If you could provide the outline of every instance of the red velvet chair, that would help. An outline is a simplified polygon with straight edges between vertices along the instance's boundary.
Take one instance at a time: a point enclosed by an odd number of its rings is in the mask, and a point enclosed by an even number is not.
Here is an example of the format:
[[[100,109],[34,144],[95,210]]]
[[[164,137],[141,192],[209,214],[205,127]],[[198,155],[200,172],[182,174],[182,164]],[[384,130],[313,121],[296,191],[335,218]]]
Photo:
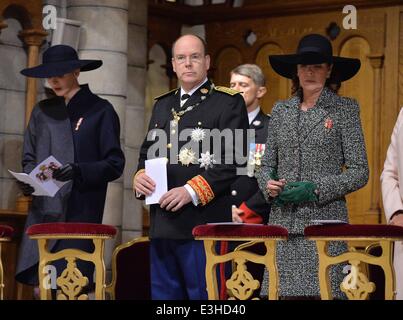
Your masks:
[[[56,298],[60,300],[88,300],[88,295],[79,293],[88,285],[88,278],[84,277],[76,265],[76,259],[93,262],[95,266],[95,299],[100,300],[105,300],[105,271],[104,254],[105,240],[113,238],[117,231],[115,227],[101,224],[83,223],[45,223],[30,226],[26,232],[31,238],[38,240],[39,252],[39,266],[38,271],[39,279],[39,283],[44,284],[45,273],[41,271],[51,262],[60,259],[67,259],[67,267],[57,279],[57,286],[61,288],[61,293]],[[92,239],[95,248],[93,252],[87,252],[77,249],[64,249],[54,253],[49,251],[48,245],[49,241],[59,239]],[[51,299],[51,290],[40,284],[40,294],[42,300],[47,300]]]
[[[5,242],[9,242],[15,230],[11,227],[6,225],[0,225],[0,300],[3,300],[4,296],[4,273],[2,261],[2,243]]]
[[[276,261],[276,242],[280,240],[286,240],[288,237],[288,230],[280,226],[259,225],[245,224],[208,224],[196,226],[193,230],[194,237],[198,240],[203,240],[206,254],[206,269],[205,273],[208,296],[208,300],[218,300],[219,296],[217,282],[217,272],[216,268],[217,264],[231,261],[235,261],[235,269],[230,279],[225,282],[231,293],[231,299],[245,300],[251,298],[255,290],[260,287],[260,283],[247,271],[246,261],[264,265],[267,269],[270,275],[270,279],[268,291],[268,299],[273,300],[278,300],[278,275]],[[236,250],[222,254],[216,253],[217,241],[238,241],[249,242]],[[264,243],[267,251],[262,255],[251,252],[247,250],[249,245],[257,244],[258,243]]]
[[[106,287],[106,291],[113,300],[151,300],[150,258],[150,240],[146,237],[141,237],[122,244],[115,248],[112,259],[112,282]]]
[[[403,241],[403,227],[388,225],[361,225],[339,224],[330,224],[326,225],[314,225],[306,227],[304,233],[308,239],[316,241],[319,257],[319,269],[318,274],[319,278],[321,298],[324,300],[332,300],[331,289],[328,274],[329,269],[331,265],[347,262],[351,265],[350,273],[346,276],[340,286],[342,291],[346,293],[347,297],[352,300],[363,300],[368,298],[370,293],[375,291],[375,283],[369,281],[362,268],[367,264],[379,266],[384,271],[385,285],[385,300],[391,300],[395,299],[395,276],[392,262],[394,241]],[[326,250],[330,241],[346,241],[349,245],[349,251],[336,256],[330,256]],[[373,247],[380,247],[382,251],[374,255]],[[362,246],[361,242],[365,242],[365,247]]]

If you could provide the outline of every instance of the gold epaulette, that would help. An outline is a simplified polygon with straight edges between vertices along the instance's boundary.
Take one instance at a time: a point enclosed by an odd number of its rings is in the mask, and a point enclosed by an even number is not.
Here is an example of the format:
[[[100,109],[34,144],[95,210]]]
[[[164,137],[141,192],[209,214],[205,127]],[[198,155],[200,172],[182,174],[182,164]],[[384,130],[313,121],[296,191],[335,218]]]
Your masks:
[[[169,91],[165,93],[154,98],[154,100],[156,100],[169,95],[173,93],[175,93],[176,95],[176,93],[179,88],[175,88],[175,89]]]
[[[227,87],[221,86],[215,86],[214,88],[216,91],[223,92],[230,95],[234,95],[240,93],[240,92]]]

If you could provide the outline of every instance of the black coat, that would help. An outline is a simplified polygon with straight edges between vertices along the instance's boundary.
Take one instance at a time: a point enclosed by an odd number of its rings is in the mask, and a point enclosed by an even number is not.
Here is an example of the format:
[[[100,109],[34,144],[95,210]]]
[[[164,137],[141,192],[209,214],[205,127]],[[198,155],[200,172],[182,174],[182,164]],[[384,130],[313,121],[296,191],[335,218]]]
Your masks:
[[[169,161],[167,166],[168,190],[176,187],[183,186],[190,180],[200,175],[208,184],[207,188],[214,194],[213,199],[205,205],[194,206],[193,203],[189,203],[176,212],[168,212],[156,204],[150,206],[150,237],[155,238],[180,239],[192,239],[192,227],[210,222],[216,222],[231,221],[231,213],[225,209],[231,202],[230,187],[231,183],[236,179],[236,166],[233,162],[229,164],[217,164],[207,170],[201,168],[199,164],[192,164],[185,166],[180,163],[172,164],[172,162],[177,161],[179,152],[184,145],[191,140],[189,136],[185,141],[179,141],[177,150],[175,150],[175,142],[171,148],[167,147],[155,156],[160,157],[167,157]],[[207,80],[188,100],[180,110],[183,110],[199,101],[201,103],[182,116],[176,129],[180,133],[185,129],[192,130],[196,128],[225,130],[234,133],[234,129],[240,128],[244,139],[248,125],[248,120],[244,101],[241,95],[230,89],[222,91],[211,89],[211,83]],[[176,90],[158,98],[153,110],[147,135],[152,138],[154,128],[161,129],[168,135],[170,141],[164,141],[168,146],[172,141],[170,123],[173,118],[171,109],[179,110],[180,102],[179,94],[180,90]],[[144,163],[147,158],[147,153],[155,141],[149,141],[145,138],[140,151],[138,170],[144,169]],[[231,149],[228,144],[222,143],[221,148],[221,156],[224,157],[224,151]],[[197,160],[205,150],[199,150],[195,155]],[[209,151],[213,153],[212,147]],[[246,143],[245,138],[242,143]]]
[[[81,177],[64,185],[60,191],[53,197],[34,196],[31,208],[27,218],[26,228],[33,224],[49,222],[79,222],[102,223],[103,214],[108,182],[116,179],[121,176],[125,162],[125,158],[120,146],[120,125],[118,117],[111,104],[106,100],[102,99],[90,91],[86,84],[73,97],[66,106],[63,98],[58,97],[41,101],[33,110],[24,138],[24,143],[22,161],[23,171],[29,173],[40,162],[52,155],[63,164],[74,162],[78,165]],[[38,262],[38,250],[36,240],[30,240],[24,233],[17,269],[17,279],[22,282],[35,285],[37,269],[33,266]],[[72,244],[65,241],[59,241],[54,244],[59,249],[70,246],[86,250],[91,248],[89,241],[76,242]]]
[[[249,209],[262,216],[263,222],[267,222],[270,210],[270,206],[265,199],[259,188],[256,178],[243,175],[236,180],[231,186],[231,196],[232,194],[231,204],[239,207],[244,202]],[[250,124],[249,128],[255,130],[255,144],[266,144],[268,132],[268,125],[271,117],[260,111]],[[230,208],[226,209],[230,211]]]

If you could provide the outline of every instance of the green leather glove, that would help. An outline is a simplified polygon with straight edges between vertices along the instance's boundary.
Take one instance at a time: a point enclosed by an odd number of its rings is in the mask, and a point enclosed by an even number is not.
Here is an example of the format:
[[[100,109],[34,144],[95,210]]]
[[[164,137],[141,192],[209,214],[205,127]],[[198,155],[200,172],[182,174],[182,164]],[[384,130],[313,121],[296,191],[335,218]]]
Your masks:
[[[302,181],[298,182],[287,183],[285,187],[283,192],[278,196],[279,199],[278,204],[281,205],[281,203],[287,203],[298,204],[304,202],[311,202],[319,200],[315,192],[317,186],[312,182],[306,181]]]

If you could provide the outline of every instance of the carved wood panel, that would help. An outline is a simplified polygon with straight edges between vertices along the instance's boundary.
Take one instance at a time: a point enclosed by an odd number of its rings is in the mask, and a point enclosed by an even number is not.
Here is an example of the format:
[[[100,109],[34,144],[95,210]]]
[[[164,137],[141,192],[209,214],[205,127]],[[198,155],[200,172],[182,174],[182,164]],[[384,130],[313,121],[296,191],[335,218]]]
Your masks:
[[[217,56],[215,64],[213,60],[214,70],[213,68],[214,76],[214,82],[216,85],[229,86],[230,77],[230,73],[232,69],[233,69],[237,66],[242,63],[243,59],[239,50],[233,47],[227,47],[220,51]]]
[[[266,86],[268,90],[266,94],[261,100],[261,107],[265,113],[271,113],[272,108],[275,102],[280,99],[286,99],[289,95],[291,85],[291,81],[290,81],[274,72],[268,62],[268,55],[283,54],[281,48],[276,44],[269,43],[271,44],[266,44],[259,49],[256,56],[255,63],[260,66],[262,70],[266,77]]]
[[[379,143],[375,146],[374,131],[374,114],[373,91],[374,93],[373,83],[374,79],[372,67],[369,60],[370,48],[368,43],[364,38],[358,37],[353,37],[346,41],[343,45],[340,51],[340,56],[347,57],[353,57],[361,59],[361,67],[359,72],[351,79],[342,83],[339,93],[343,96],[355,98],[359,102],[360,108],[360,115],[363,127],[364,136],[366,144],[368,160],[370,169],[370,179],[367,185],[363,188],[347,196],[348,207],[352,223],[363,223],[363,216],[371,206],[371,192],[374,181],[374,152],[379,152]],[[374,223],[377,223],[378,217],[374,217]],[[379,176],[375,179],[379,179]]]

